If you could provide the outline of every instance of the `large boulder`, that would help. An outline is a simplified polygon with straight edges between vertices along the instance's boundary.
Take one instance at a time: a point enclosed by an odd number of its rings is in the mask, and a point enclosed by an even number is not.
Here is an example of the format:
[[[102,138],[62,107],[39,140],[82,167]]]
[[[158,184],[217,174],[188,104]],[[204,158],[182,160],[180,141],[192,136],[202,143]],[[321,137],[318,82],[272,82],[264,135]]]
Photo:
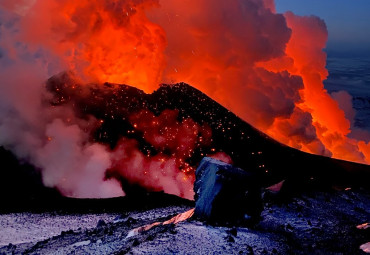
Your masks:
[[[261,191],[257,177],[255,173],[245,171],[223,162],[212,158],[204,157],[196,171],[196,180],[194,186],[196,206],[194,215],[198,218],[212,223],[227,224],[236,224],[249,222],[258,220],[261,212],[263,208],[261,198]]]

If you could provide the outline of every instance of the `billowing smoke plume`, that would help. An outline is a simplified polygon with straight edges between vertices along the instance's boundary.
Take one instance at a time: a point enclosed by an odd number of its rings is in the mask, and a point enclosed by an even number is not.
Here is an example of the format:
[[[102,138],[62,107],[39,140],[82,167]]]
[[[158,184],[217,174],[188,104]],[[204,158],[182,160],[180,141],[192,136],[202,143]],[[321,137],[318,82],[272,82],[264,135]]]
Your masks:
[[[77,197],[107,197],[123,195],[122,187],[115,179],[104,181],[106,169],[110,167],[110,155],[104,147],[98,144],[89,144],[87,140],[90,123],[86,121],[78,120],[68,108],[60,109],[53,109],[43,106],[43,101],[47,96],[43,84],[51,74],[48,70],[49,66],[43,57],[44,52],[30,52],[25,44],[1,44],[3,55],[1,62],[0,81],[1,79],[0,94],[0,144],[6,148],[12,150],[19,158],[30,162],[41,169],[44,183],[50,187],[56,187],[65,195]],[[6,31],[13,28],[13,24],[2,23],[2,43],[10,37],[3,38],[3,34],[16,36],[16,31]]]
[[[366,141],[359,141],[351,132],[351,121],[353,116],[348,95],[342,93],[329,95],[322,85],[328,74],[325,66],[326,56],[323,51],[327,38],[327,31],[324,22],[316,17],[299,17],[292,13],[276,14],[273,0],[173,0],[169,1],[159,0],[2,0],[0,4],[0,144],[16,153],[18,157],[29,161],[42,171],[45,185],[57,188],[66,195],[80,197],[101,197],[123,195],[119,182],[106,176],[106,170],[114,171],[130,181],[136,182],[155,190],[163,189],[168,192],[189,197],[192,180],[181,161],[201,142],[194,140],[206,133],[205,128],[189,120],[180,123],[175,120],[167,124],[169,129],[184,129],[181,138],[170,130],[166,138],[155,132],[145,137],[145,126],[150,124],[133,120],[146,140],[160,151],[165,149],[174,155],[159,155],[149,158],[138,149],[134,141],[123,139],[113,151],[105,146],[88,140],[88,134],[96,125],[97,119],[81,120],[67,106],[60,108],[44,107],[43,102],[49,97],[44,88],[45,79],[64,70],[71,70],[84,82],[108,82],[129,84],[149,92],[155,90],[160,82],[186,82],[201,90],[253,125],[284,143],[305,151],[360,162],[370,162],[370,144]],[[155,116],[150,116],[149,120],[157,121]]]

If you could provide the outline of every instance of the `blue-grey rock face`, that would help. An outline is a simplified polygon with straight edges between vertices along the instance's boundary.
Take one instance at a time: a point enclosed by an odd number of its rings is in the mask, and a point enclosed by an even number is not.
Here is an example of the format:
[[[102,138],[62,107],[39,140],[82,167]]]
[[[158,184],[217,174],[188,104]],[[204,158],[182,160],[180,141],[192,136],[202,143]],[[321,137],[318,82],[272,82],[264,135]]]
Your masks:
[[[196,180],[194,186],[196,204],[195,211],[195,216],[213,223],[231,223],[242,222],[246,220],[258,218],[262,210],[260,191],[257,178],[254,174],[215,159],[205,157],[201,162],[196,171]]]

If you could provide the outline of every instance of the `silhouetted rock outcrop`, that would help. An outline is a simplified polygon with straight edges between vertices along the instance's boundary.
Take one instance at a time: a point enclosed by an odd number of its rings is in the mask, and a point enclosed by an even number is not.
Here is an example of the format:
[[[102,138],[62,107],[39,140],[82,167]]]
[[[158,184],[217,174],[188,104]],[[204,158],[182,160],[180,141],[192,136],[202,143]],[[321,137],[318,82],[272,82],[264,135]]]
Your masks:
[[[211,223],[242,224],[252,220],[258,219],[262,210],[262,203],[260,189],[257,178],[254,174],[212,158],[204,158],[200,163],[196,171],[196,180],[194,184],[195,198],[196,204],[194,213],[196,217],[207,221]]]

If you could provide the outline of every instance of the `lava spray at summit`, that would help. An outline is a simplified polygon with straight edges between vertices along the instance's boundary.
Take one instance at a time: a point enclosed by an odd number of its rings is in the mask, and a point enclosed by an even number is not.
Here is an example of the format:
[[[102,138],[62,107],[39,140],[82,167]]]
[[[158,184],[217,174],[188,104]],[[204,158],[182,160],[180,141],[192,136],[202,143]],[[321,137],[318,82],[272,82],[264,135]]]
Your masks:
[[[1,67],[0,104],[0,144],[11,150],[19,157],[27,160],[41,168],[46,185],[56,187],[64,193],[73,196],[102,196],[123,195],[119,185],[115,179],[104,179],[105,172],[116,162],[124,167],[118,172],[127,178],[143,178],[128,173],[130,168],[139,169],[137,160],[130,159],[124,162],[119,157],[124,158],[135,144],[122,139],[120,149],[111,149],[87,139],[86,133],[91,129],[91,120],[80,120],[68,108],[44,110],[41,103],[45,95],[43,82],[51,76],[66,70],[72,71],[78,81],[102,83],[106,82],[133,85],[151,94],[162,83],[185,82],[200,90],[254,126],[281,142],[307,152],[370,164],[370,142],[358,138],[351,130],[351,96],[343,91],[331,96],[324,88],[323,83],[327,76],[325,46],[328,35],[324,21],[316,17],[300,17],[290,12],[283,14],[277,14],[272,0],[108,0],[49,0],[5,0],[0,3],[0,30]],[[171,173],[162,186],[138,180],[147,186],[159,188],[178,185],[185,178],[190,185],[192,180],[173,173],[185,169],[177,163],[165,167]],[[192,186],[186,185],[178,190],[171,188],[170,192],[190,197],[185,190]],[[147,137],[146,140],[158,143],[156,138]],[[195,133],[201,132],[198,124],[191,124],[196,127]],[[143,159],[140,164],[154,165]],[[51,141],[46,141],[44,137],[52,137]],[[184,125],[175,121],[175,126]],[[192,145],[190,151],[194,150],[196,146]],[[173,150],[174,155],[181,153]],[[56,165],[61,169],[55,170]]]

